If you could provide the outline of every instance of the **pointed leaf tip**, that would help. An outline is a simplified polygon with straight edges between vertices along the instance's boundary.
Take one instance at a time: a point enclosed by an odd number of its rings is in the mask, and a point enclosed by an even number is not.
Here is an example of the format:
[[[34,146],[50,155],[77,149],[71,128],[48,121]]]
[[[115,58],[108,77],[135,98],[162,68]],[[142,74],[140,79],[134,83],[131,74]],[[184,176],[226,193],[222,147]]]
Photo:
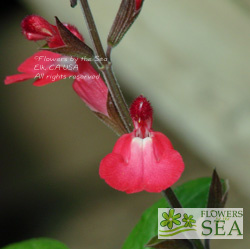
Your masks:
[[[224,181],[222,182],[216,170],[217,169],[214,169],[212,177],[212,179],[210,187],[208,199],[207,208],[220,208],[224,207],[227,199],[228,193],[229,188],[228,181]]]

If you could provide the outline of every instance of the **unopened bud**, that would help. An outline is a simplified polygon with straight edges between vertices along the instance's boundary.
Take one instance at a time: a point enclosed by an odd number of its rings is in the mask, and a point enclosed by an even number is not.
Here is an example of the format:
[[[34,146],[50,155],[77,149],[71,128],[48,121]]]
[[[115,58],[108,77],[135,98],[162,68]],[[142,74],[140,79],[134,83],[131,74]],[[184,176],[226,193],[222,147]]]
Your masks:
[[[109,34],[108,39],[108,44],[111,48],[117,45],[134,22],[141,10],[144,0],[122,0],[121,4]]]

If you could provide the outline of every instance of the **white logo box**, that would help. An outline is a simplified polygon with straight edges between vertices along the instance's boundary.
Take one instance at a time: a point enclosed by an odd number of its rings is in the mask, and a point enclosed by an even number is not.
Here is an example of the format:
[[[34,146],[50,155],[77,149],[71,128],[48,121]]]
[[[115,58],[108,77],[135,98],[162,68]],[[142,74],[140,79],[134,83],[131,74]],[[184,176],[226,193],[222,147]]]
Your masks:
[[[158,238],[161,239],[243,239],[243,208],[181,208],[158,208]]]

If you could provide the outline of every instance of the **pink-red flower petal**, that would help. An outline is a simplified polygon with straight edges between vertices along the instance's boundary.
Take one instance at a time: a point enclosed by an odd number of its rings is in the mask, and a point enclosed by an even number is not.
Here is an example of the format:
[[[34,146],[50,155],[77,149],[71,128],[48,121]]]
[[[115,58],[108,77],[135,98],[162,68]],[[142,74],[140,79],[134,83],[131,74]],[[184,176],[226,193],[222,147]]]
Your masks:
[[[21,24],[22,30],[25,37],[29,40],[34,40],[34,41],[46,39],[49,37],[51,37],[56,34],[56,31],[54,27],[48,22],[43,18],[37,15],[30,15],[23,19],[23,20]]]
[[[33,85],[40,86],[60,80],[76,74],[76,72],[71,70],[67,70],[67,64],[68,66],[67,58],[59,54],[54,53],[49,51],[39,51],[27,59],[18,67],[18,71],[22,73],[22,74],[15,75],[11,76],[7,76],[5,80],[5,84],[9,84],[26,80],[34,78],[37,81]],[[75,63],[74,61],[70,63]]]
[[[145,190],[149,192],[159,192],[173,185],[180,177],[184,169],[184,164],[182,158],[178,152],[173,149],[171,144],[165,135],[158,132],[151,132],[151,136],[144,138],[134,137],[133,134],[126,134],[119,138],[112,152],[105,157],[101,162],[99,172],[101,177],[112,187],[118,190],[128,193],[133,193]]]
[[[79,74],[75,77],[77,77],[73,84],[73,88],[75,91],[80,97],[88,106],[92,111],[98,112],[108,116],[107,105],[107,101],[108,91],[107,87],[102,79],[89,62],[88,62],[83,61],[78,63],[79,69]]]
[[[23,19],[23,20],[21,24],[23,35],[29,40],[37,41],[40,40],[45,40],[50,48],[54,48],[63,46],[65,45],[61,37],[58,29],[57,26],[53,25],[48,22],[43,18],[37,15],[30,15]],[[77,28],[72,25],[68,24],[64,24],[67,29],[79,39],[83,41],[83,37],[82,36],[77,29]]]
[[[4,82],[6,85],[19,82],[26,80],[28,80],[36,76],[33,74],[23,73],[25,74],[20,74],[8,76],[5,78]]]

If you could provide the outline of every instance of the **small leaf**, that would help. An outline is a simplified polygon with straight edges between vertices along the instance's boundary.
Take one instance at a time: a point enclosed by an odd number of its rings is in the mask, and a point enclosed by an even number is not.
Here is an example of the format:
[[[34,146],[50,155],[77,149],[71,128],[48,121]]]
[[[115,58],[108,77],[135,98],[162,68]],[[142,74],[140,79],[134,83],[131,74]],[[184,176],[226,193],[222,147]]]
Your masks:
[[[224,181],[222,182],[219,177],[216,170],[213,171],[211,186],[210,187],[208,201],[207,208],[221,208],[225,206],[225,201],[226,203],[229,188],[228,181]]]
[[[21,241],[23,242],[15,243],[4,247],[1,249],[70,249],[67,247],[62,243],[58,241],[52,239],[40,238],[38,239],[32,239],[25,241]]]
[[[91,59],[94,57],[94,53],[90,47],[89,47],[77,37],[68,30],[60,21],[57,17],[55,17],[58,30],[63,41],[65,45],[65,46],[60,47],[56,48],[41,48],[52,52],[54,52],[59,53],[67,56],[71,56],[81,58]]]
[[[210,208],[219,208],[222,198],[222,185],[220,181],[220,179],[215,169],[214,169],[212,177],[212,180],[209,192],[208,202],[207,207]]]
[[[163,249],[193,249],[193,247],[191,243],[187,240],[181,239],[176,240],[174,239],[170,239],[166,240],[158,239],[158,236],[153,237],[145,246],[148,247]]]

